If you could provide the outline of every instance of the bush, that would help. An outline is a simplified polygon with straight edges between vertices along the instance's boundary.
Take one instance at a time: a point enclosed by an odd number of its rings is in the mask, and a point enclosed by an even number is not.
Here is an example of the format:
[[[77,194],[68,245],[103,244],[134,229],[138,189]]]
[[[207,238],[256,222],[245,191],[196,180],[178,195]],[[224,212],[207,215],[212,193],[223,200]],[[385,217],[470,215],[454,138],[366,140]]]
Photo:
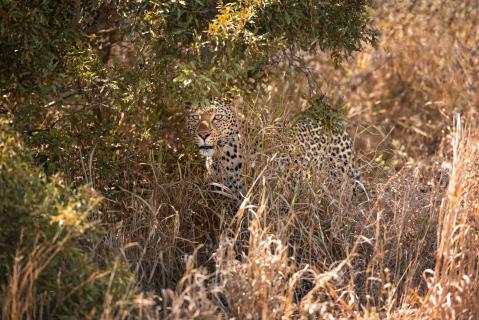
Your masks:
[[[48,179],[39,169],[32,165],[31,156],[7,122],[2,120],[0,124],[0,299],[3,303],[2,319],[33,318],[53,318],[65,316],[80,318],[100,316],[104,302],[113,305],[126,295],[131,276],[122,264],[104,257],[98,262],[87,249],[98,244],[102,230],[92,219],[96,213],[101,197],[89,187],[83,187],[73,191],[66,186],[58,176]]]

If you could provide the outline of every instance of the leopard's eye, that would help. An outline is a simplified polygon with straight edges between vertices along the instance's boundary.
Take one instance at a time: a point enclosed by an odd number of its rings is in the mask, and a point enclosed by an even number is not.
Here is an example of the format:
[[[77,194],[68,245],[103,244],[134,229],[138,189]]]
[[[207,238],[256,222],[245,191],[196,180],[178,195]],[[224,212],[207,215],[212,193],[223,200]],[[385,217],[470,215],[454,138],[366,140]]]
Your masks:
[[[191,114],[191,119],[194,120],[198,120],[199,118],[199,116],[195,114],[193,114],[192,116]]]
[[[224,116],[220,114],[216,114],[218,115],[215,115],[214,120],[221,120],[223,117]]]

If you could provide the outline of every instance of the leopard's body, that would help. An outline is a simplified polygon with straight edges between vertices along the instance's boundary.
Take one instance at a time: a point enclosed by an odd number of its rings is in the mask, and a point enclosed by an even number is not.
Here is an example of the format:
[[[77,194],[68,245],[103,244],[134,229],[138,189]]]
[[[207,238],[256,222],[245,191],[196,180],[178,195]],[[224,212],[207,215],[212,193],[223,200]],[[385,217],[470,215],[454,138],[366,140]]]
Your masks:
[[[245,193],[242,172],[244,157],[242,153],[240,132],[236,115],[229,100],[221,99],[215,99],[202,106],[188,107],[187,124],[188,131],[199,149],[200,153],[206,158],[207,169],[213,181],[225,185],[235,194]],[[360,176],[356,168],[353,154],[351,137],[339,124],[336,130],[326,130],[320,121],[307,117],[300,117],[294,124],[287,129],[282,141],[282,151],[278,158],[280,162],[279,168],[291,165],[296,166],[294,179],[305,179],[306,175],[326,169],[334,177],[347,177],[353,182],[360,180]]]

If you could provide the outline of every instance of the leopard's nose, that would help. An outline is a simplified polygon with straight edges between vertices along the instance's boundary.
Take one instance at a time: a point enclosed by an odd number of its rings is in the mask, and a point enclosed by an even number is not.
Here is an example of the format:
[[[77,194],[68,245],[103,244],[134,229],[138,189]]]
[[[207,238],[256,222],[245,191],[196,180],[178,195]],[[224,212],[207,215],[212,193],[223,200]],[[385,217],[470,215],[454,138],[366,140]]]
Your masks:
[[[210,135],[210,133],[198,133],[199,137],[200,136],[205,142],[206,140]]]

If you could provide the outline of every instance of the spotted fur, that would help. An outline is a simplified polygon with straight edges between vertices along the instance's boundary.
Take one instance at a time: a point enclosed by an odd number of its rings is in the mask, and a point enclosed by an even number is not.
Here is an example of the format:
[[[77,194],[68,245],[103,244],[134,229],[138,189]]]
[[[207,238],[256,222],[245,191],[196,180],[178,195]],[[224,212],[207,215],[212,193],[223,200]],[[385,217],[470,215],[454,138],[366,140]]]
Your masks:
[[[204,105],[191,106],[187,107],[188,112],[187,119],[187,128],[199,151],[206,159],[206,163],[209,174],[213,177],[213,181],[221,183],[237,194],[244,192],[242,175],[243,159],[240,149],[240,133],[235,113],[229,100],[221,99],[215,99]],[[351,139],[348,133],[339,126],[334,130],[325,130],[321,122],[307,117],[300,117],[294,124],[285,131],[286,146],[279,158],[280,166],[290,165],[299,166],[295,171],[297,175],[293,178],[305,180],[306,174],[327,169],[335,178],[347,177],[353,181],[360,182],[360,176],[355,166]],[[356,182],[354,190],[356,194]]]
[[[362,180],[356,165],[352,147],[352,141],[350,136],[339,122],[333,129],[327,129],[320,121],[306,117],[301,117],[287,132],[286,151],[280,156],[279,161],[294,167],[293,168],[294,175],[292,183],[297,183],[297,180],[305,181],[310,179],[308,177],[315,173],[322,172],[328,173],[338,183],[342,183],[346,177],[351,183],[353,194],[357,194],[363,187]]]

